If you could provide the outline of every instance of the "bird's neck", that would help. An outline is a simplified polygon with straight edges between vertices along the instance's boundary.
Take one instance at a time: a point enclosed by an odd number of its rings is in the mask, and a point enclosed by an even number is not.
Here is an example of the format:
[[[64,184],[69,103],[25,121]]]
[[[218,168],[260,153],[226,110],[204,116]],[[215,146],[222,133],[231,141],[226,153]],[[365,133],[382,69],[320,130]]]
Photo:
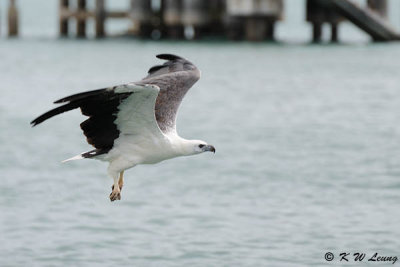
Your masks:
[[[192,140],[188,140],[180,137],[181,136],[175,135],[170,138],[170,140],[172,147],[177,156],[187,156],[194,155],[195,153],[193,147]]]

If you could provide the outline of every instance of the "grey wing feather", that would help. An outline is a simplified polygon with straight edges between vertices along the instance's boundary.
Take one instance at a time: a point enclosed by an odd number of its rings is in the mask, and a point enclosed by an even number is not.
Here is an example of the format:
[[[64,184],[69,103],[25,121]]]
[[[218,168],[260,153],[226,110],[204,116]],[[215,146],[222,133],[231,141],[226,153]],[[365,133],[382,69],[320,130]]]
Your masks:
[[[149,69],[148,76],[141,81],[143,83],[157,85],[160,89],[160,91],[155,104],[155,115],[159,128],[165,133],[172,131],[176,131],[176,117],[178,109],[183,98],[187,92],[200,77],[200,72],[194,64],[184,58],[170,54],[157,55],[157,58],[168,60],[162,65],[158,65]]]

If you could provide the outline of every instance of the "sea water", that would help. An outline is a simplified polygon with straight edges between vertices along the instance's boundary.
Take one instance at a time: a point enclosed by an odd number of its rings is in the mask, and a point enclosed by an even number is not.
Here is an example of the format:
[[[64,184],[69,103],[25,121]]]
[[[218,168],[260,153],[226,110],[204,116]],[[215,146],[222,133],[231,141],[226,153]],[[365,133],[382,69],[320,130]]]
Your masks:
[[[354,259],[354,253],[366,253],[365,262],[376,254],[389,257],[400,257],[400,89],[400,44],[369,44],[360,32],[357,40],[338,45],[310,45],[306,43],[283,42],[279,44],[213,41],[195,43],[166,41],[158,42],[122,38],[95,40],[59,39],[49,31],[42,36],[38,27],[34,37],[24,33],[21,39],[0,39],[0,145],[0,266],[322,266],[327,264],[326,254],[331,251],[335,265],[360,266]],[[28,124],[31,120],[54,106],[53,101],[70,94],[142,79],[150,67],[161,62],[153,56],[167,52],[184,56],[196,64],[202,72],[202,77],[187,94],[180,108],[177,126],[179,134],[185,138],[202,139],[215,146],[218,152],[166,161],[156,165],[139,166],[126,171],[121,201],[109,202],[112,180],[106,176],[106,163],[90,160],[75,161],[62,164],[62,160],[91,149],[78,126],[85,118],[77,111],[62,114],[34,128]],[[340,253],[349,253],[347,262],[340,262]]]

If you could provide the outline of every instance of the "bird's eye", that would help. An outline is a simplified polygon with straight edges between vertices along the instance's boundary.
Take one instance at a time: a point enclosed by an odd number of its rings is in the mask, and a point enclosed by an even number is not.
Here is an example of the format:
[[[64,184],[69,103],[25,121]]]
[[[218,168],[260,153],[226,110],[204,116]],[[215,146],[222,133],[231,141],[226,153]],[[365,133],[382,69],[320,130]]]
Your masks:
[[[200,143],[199,148],[202,148],[206,145],[202,144],[201,144]]]

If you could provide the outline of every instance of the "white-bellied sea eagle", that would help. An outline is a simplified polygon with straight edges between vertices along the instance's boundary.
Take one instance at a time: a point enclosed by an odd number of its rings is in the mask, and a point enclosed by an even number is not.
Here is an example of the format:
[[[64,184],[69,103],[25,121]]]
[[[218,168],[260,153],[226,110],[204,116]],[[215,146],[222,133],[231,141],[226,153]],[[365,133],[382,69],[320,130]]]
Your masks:
[[[215,148],[202,140],[187,140],[178,136],[176,129],[176,117],[179,106],[185,94],[200,77],[200,72],[194,64],[179,56],[168,54],[157,55],[158,59],[168,60],[162,65],[151,67],[146,77],[140,81],[76,94],[63,98],[53,103],[62,105],[47,112],[30,122],[34,126],[54,116],[80,107],[83,115],[90,117],[79,125],[87,138],[87,142],[92,145],[95,149],[66,160],[67,161],[87,158],[96,159],[109,162],[108,174],[114,181],[110,196],[111,201],[120,200],[124,171],[139,164],[152,164],[176,157],[193,155],[208,151],[215,152]]]

